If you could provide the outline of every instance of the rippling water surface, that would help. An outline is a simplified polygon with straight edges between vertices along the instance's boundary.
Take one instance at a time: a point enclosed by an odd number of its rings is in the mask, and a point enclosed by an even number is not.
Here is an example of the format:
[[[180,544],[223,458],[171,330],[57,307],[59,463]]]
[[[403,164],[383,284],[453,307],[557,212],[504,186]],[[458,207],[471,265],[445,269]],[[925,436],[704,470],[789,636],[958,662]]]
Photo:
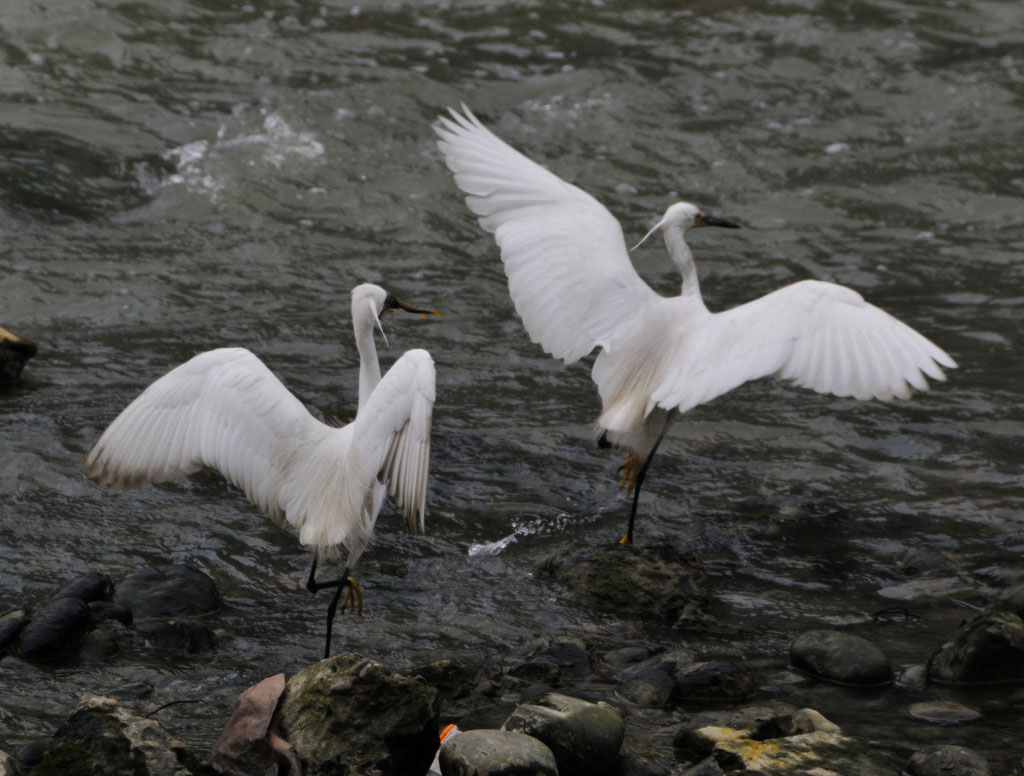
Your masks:
[[[905,708],[917,698],[895,690],[869,698],[795,684],[786,670],[788,643],[809,626],[861,624],[899,667],[919,662],[970,612],[951,600],[911,604],[921,621],[864,626],[892,601],[878,592],[905,581],[898,559],[913,544],[936,544],[958,559],[959,599],[976,605],[1024,575],[1022,341],[1024,190],[1024,7],[1016,2],[769,2],[413,3],[7,0],[0,11],[0,322],[41,344],[20,386],[0,396],[0,598],[32,606],[87,569],[121,576],[142,564],[190,561],[216,579],[228,604],[214,619],[223,644],[202,661],[150,652],[55,669],[6,658],[0,663],[0,745],[9,748],[49,733],[81,696],[142,679],[157,686],[156,700],[203,699],[161,712],[162,723],[199,750],[212,744],[240,689],[270,673],[294,670],[320,657],[324,605],[302,588],[310,555],[215,476],[114,495],[87,481],[78,463],[106,424],[151,380],[201,350],[229,344],[251,348],[321,417],[345,422],[355,414],[358,364],[350,330],[348,292],[357,282],[377,281],[402,298],[445,311],[443,321],[390,318],[384,366],[409,347],[426,347],[437,361],[438,385],[427,538],[406,537],[389,506],[360,568],[368,611],[338,622],[336,644],[400,666],[446,656],[500,657],[542,632],[585,634],[604,649],[641,641],[744,662],[758,671],[763,695],[811,705],[902,757],[910,750],[887,739],[894,724],[919,745],[959,740],[985,753],[1003,773],[1019,760],[1020,708],[999,697],[942,693],[983,708],[981,721],[948,731],[909,721]],[[708,568],[718,628],[690,635],[592,610],[532,573],[538,557],[563,546],[615,541],[628,514],[612,455],[593,446],[590,429],[599,407],[587,364],[561,365],[530,343],[514,314],[495,247],[466,211],[433,144],[431,124],[444,107],[465,102],[503,138],[602,200],[635,241],[673,199],[687,198],[745,226],[742,230],[702,230],[691,236],[709,308],[724,309],[802,278],[846,283],[935,340],[961,363],[948,382],[901,404],[857,403],[760,380],[698,409],[677,424],[651,469],[638,528],[639,542],[682,536]],[[640,273],[662,293],[675,293],[679,281],[660,244],[652,240],[633,256]],[[671,731],[683,712],[665,711],[630,726],[660,760],[671,764]]]

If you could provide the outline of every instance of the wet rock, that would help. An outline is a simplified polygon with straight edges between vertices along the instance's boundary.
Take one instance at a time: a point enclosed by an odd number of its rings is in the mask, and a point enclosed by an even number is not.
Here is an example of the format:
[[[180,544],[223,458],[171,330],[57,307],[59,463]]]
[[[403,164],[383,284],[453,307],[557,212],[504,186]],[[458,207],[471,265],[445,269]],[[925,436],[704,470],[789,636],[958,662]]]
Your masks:
[[[12,776],[15,772],[14,767],[14,760],[6,753],[0,750],[0,776]]]
[[[18,380],[26,361],[36,354],[37,346],[35,342],[18,335],[4,327],[0,327],[0,383],[10,383]]]
[[[790,660],[793,666],[818,678],[842,684],[866,686],[884,684],[891,681],[892,671],[888,660],[878,647],[862,637],[833,630],[813,630],[800,635],[790,646]]]
[[[135,619],[196,616],[216,610],[221,604],[214,582],[208,575],[187,565],[169,565],[139,569],[117,584],[115,601],[131,610]]]
[[[145,619],[135,623],[136,630],[145,637],[147,643],[153,648],[192,654],[202,654],[211,652],[217,648],[217,638],[215,632],[206,624],[193,619],[185,618],[183,619]]]
[[[711,661],[691,665],[676,673],[676,697],[682,700],[738,700],[750,697],[758,686],[752,674],[746,668],[727,661]]]
[[[287,683],[274,722],[275,732],[295,747],[307,776],[399,776],[425,773],[433,760],[438,744],[438,714],[435,691],[422,682],[393,672],[377,662],[353,653],[343,653],[316,663],[293,676]]]
[[[893,768],[886,755],[873,751],[863,743],[837,732],[818,731],[759,741],[742,739],[722,741],[715,745],[712,756],[726,773],[744,772],[782,776],[786,774],[815,774],[822,776],[837,774],[856,774],[860,776],[892,776]]]
[[[672,543],[633,545],[595,545],[556,552],[542,561],[539,568],[599,607],[640,617],[652,616],[676,626],[688,625],[703,618],[708,604],[707,596],[703,589],[704,575],[700,567]]]
[[[87,603],[94,621],[98,622],[104,620],[115,620],[127,626],[133,625],[133,616],[131,610],[125,606],[112,601],[102,600],[94,600]]]
[[[699,713],[682,725],[674,736],[673,745],[682,754],[692,759],[709,756],[718,742],[731,740],[748,739],[760,741],[785,735],[790,732],[792,707],[764,706],[752,706],[736,710],[715,710]]]
[[[1004,611],[1013,613],[1020,617],[1024,618],[1024,583],[1012,586],[1001,591],[989,605],[986,611]]]
[[[447,709],[457,701],[467,698],[476,692],[481,682],[482,666],[465,660],[440,659],[416,667],[404,673],[408,676],[420,679],[437,691],[437,706],[442,709]]]
[[[42,739],[23,744],[18,751],[17,760],[19,767],[19,772],[25,772],[40,762],[42,758],[49,749],[53,747],[54,743],[52,739]]]
[[[1024,621],[1017,615],[1007,611],[992,611],[979,614],[960,627],[952,639],[931,655],[928,661],[928,676],[934,681],[952,683],[974,683],[1024,680]]]
[[[556,762],[559,776],[613,776],[624,735],[624,726],[621,714],[611,705],[604,703],[594,703],[557,693],[549,693],[536,704],[529,704],[518,707],[504,724],[501,730],[524,733],[541,741],[551,750]]]
[[[492,730],[471,730],[449,738],[441,747],[439,757],[442,773],[446,776],[559,776],[555,758],[547,746],[531,736],[515,732]]]
[[[955,745],[934,745],[915,752],[904,767],[903,772],[908,776],[990,776],[991,771],[985,758],[973,751],[964,747]]]
[[[79,598],[59,598],[51,601],[35,612],[31,619],[22,631],[19,643],[19,651],[26,660],[44,662],[58,660],[72,654],[92,627],[93,623],[88,606]]]
[[[0,655],[7,651],[9,647],[13,647],[22,629],[28,621],[28,616],[24,609],[18,608],[10,608],[0,614]]]
[[[523,680],[555,687],[580,681],[592,673],[590,659],[584,642],[579,638],[568,636],[545,636],[532,642],[526,646],[526,656],[508,668],[510,675]]]
[[[59,590],[53,598],[78,598],[87,603],[109,600],[114,590],[113,580],[107,575],[96,572],[88,572],[69,583]]]
[[[617,689],[618,696],[634,704],[650,708],[655,708],[668,705],[673,698],[675,690],[675,679],[658,665],[647,663],[631,671],[619,685]]]
[[[895,677],[895,684],[902,689],[914,692],[921,692],[926,688],[928,679],[926,666],[922,664],[918,664],[906,668]]]
[[[909,576],[942,572],[947,572],[954,568],[954,563],[950,555],[940,548],[934,545],[923,543],[909,548],[900,559],[900,567],[903,573]]]
[[[962,704],[950,701],[935,700],[922,702],[913,704],[908,708],[908,712],[911,716],[934,724],[945,725],[961,723],[971,721],[980,717],[980,712]]]
[[[840,727],[826,718],[818,711],[808,708],[797,710],[792,716],[791,725],[791,735],[817,732],[836,733],[841,731]]]
[[[192,772],[181,763],[182,745],[167,734],[156,721],[128,714],[113,698],[92,697],[85,700],[53,736],[52,744],[35,764],[27,770],[26,776],[68,776],[72,774],[102,774],[106,776],[188,776]]]
[[[619,695],[630,702],[645,706],[654,707],[685,700],[738,700],[749,697],[756,689],[756,681],[747,669],[727,661],[696,661],[688,650],[681,649],[670,651],[627,669],[617,691]]]
[[[269,727],[279,699],[285,688],[285,674],[277,674],[262,681],[244,691],[239,697],[233,714],[222,733],[213,751],[213,765],[219,772],[228,776],[278,776],[279,772],[300,776],[301,768],[296,754],[291,746],[271,733]]]

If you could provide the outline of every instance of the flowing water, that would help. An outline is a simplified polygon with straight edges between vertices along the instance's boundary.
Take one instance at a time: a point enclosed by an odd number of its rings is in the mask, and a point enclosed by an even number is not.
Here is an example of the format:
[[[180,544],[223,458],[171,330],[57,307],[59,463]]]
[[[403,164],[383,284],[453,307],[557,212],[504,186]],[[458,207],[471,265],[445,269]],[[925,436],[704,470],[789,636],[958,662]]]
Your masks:
[[[438,379],[427,537],[407,537],[389,506],[358,569],[368,605],[364,616],[339,618],[335,645],[400,667],[440,657],[479,656],[496,661],[542,632],[583,634],[599,647],[686,645],[705,658],[730,658],[756,670],[761,694],[813,706],[900,761],[916,746],[957,740],[985,753],[1000,774],[1020,765],[1021,696],[938,687],[927,694],[978,706],[981,720],[946,730],[911,720],[905,708],[922,697],[894,689],[868,695],[802,684],[787,669],[788,643],[808,627],[855,626],[883,647],[897,668],[922,662],[975,606],[1024,576],[1022,341],[1024,190],[1024,5],[996,0],[820,2],[326,2],[251,0],[5,0],[0,9],[0,323],[40,343],[19,387],[0,394],[0,598],[33,606],[88,569],[120,577],[143,564],[187,561],[214,577],[227,604],[212,620],[222,645],[204,660],[146,650],[57,668],[6,657],[0,664],[0,747],[10,749],[51,732],[81,697],[140,680],[156,685],[155,701],[200,699],[162,711],[161,722],[199,751],[212,745],[240,690],[272,672],[292,672],[320,657],[325,599],[302,588],[311,555],[214,475],[112,495],[86,479],[79,462],[105,426],[148,382],[199,351],[229,344],[252,349],[319,416],[341,423],[355,414],[358,364],[350,327],[348,291],[362,281],[376,281],[407,301],[444,310],[444,320],[389,317],[382,363],[415,346],[433,353]],[[709,308],[724,309],[805,277],[845,283],[934,339],[961,364],[948,381],[904,403],[859,403],[759,380],[686,415],[662,446],[643,494],[637,541],[682,537],[708,569],[717,628],[688,634],[586,606],[533,571],[540,556],[569,545],[611,543],[621,534],[629,504],[617,485],[618,457],[593,445],[590,427],[600,408],[587,363],[564,366],[531,344],[514,313],[493,241],[469,216],[434,146],[431,125],[442,108],[465,101],[500,136],[599,198],[637,240],[670,202],[684,197],[744,226],[741,230],[701,230],[691,236]],[[934,544],[955,558],[954,593],[907,603],[879,593],[907,581],[898,560],[909,547]],[[672,763],[671,733],[686,710],[636,712],[629,733],[660,762]],[[654,239],[633,255],[640,274],[662,293],[676,293],[680,279]],[[910,607],[920,620],[874,622],[870,614],[895,603]]]

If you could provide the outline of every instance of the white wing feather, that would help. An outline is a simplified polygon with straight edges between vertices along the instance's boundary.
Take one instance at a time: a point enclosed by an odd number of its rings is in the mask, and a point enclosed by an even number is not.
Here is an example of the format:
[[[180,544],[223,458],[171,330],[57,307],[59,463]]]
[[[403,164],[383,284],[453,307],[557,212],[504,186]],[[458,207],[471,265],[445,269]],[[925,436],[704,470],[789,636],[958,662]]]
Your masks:
[[[910,327],[879,308],[868,303],[854,290],[827,282],[809,280],[792,284],[742,306],[707,317],[695,330],[676,332],[673,351],[666,355],[668,366],[650,394],[648,412],[654,405],[683,412],[727,392],[749,380],[772,375],[818,392],[863,399],[908,398],[912,389],[928,390],[927,378],[945,380],[942,368],[956,368],[956,363],[948,354]]]
[[[116,489],[127,489],[180,477],[207,466],[220,472],[266,514],[280,523],[285,515],[279,498],[283,480],[278,461],[292,448],[298,435],[315,436],[323,427],[253,353],[241,348],[224,348],[201,353],[154,382],[110,424],[84,460],[91,476]]]
[[[599,346],[606,347],[615,330],[640,306],[659,296],[639,277],[630,261],[620,224],[596,199],[530,160],[489,131],[464,105],[462,115],[451,109],[451,118],[442,117],[435,129],[440,138],[438,145],[469,207],[485,230],[495,233],[513,301],[531,339],[554,356],[572,363]]]

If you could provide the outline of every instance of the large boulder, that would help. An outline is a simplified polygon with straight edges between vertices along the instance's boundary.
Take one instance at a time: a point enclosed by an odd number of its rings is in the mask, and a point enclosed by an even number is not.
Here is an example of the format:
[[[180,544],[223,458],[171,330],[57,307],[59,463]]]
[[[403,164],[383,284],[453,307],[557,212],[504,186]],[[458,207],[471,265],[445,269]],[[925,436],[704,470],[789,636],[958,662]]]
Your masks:
[[[654,543],[637,545],[593,545],[556,552],[542,561],[539,567],[595,606],[619,613],[628,612],[637,617],[654,617],[679,627],[687,626],[703,619],[709,601],[703,587],[705,575],[699,565],[674,543]]]
[[[144,776],[189,776],[193,772],[183,764],[184,745],[167,734],[155,720],[138,717],[128,713],[113,698],[93,697],[85,700],[55,734],[44,754],[26,772],[26,776]]]
[[[343,653],[319,662],[298,673],[288,681],[275,718],[274,730],[294,747],[303,765],[305,776],[400,776],[427,772],[438,746],[438,713],[435,690],[421,681],[394,673],[378,662],[354,653]]]
[[[892,670],[889,661],[879,648],[869,641],[859,636],[834,630],[813,630],[802,634],[793,641],[790,648],[790,660],[793,666],[821,679],[842,684],[871,686],[889,683],[892,678]]]
[[[557,693],[549,693],[534,704],[520,705],[502,726],[502,730],[527,734],[541,741],[550,749],[556,760],[559,776],[613,776],[624,735],[624,726],[621,714],[612,706],[606,703],[595,703]]]
[[[1015,613],[1008,611],[987,611],[976,616],[961,626],[951,639],[930,656],[927,667],[929,678],[934,681],[950,683],[980,683],[1010,681],[1024,681],[1024,621]]]
[[[439,760],[443,776],[559,776],[559,771],[553,754],[541,741],[523,733],[493,730],[471,730],[448,738],[440,749]]]

